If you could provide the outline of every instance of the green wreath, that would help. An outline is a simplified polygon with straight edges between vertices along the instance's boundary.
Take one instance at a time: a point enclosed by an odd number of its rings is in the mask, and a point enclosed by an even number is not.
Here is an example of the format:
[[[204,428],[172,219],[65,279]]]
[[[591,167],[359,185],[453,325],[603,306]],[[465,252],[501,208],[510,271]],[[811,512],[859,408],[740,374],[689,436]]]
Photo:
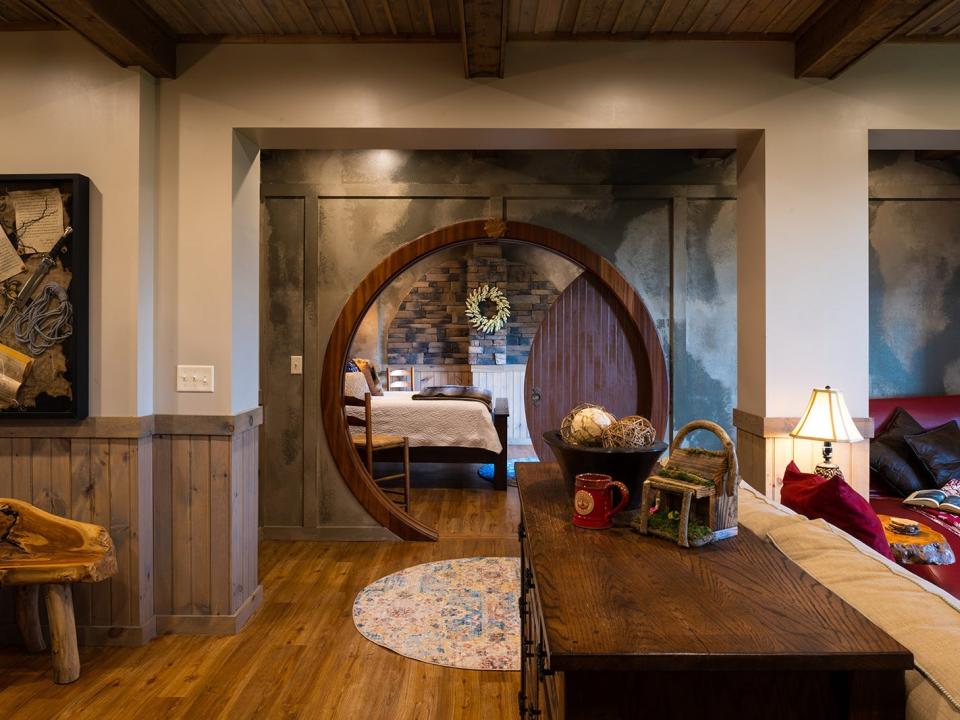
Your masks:
[[[502,292],[497,286],[485,284],[476,288],[468,294],[465,305],[466,309],[465,314],[470,324],[479,331],[488,334],[497,332],[503,328],[510,316],[510,303]],[[488,302],[495,304],[496,310],[492,316],[485,315],[481,309],[481,303]]]

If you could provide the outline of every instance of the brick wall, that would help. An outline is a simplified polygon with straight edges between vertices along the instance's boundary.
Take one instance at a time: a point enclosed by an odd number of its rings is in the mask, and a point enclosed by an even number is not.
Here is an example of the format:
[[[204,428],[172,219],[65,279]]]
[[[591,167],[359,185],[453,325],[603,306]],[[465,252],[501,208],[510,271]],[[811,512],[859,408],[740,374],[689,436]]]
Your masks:
[[[503,258],[496,244],[476,245],[474,251],[463,260],[446,260],[429,269],[416,283],[401,303],[387,333],[387,355],[389,364],[456,364],[493,365],[499,359],[507,364],[524,364],[538,327],[558,293],[557,289],[528,265]],[[484,283],[497,285],[507,296],[511,304],[511,316],[506,326],[498,333],[482,334],[467,324],[464,304],[469,291]]]

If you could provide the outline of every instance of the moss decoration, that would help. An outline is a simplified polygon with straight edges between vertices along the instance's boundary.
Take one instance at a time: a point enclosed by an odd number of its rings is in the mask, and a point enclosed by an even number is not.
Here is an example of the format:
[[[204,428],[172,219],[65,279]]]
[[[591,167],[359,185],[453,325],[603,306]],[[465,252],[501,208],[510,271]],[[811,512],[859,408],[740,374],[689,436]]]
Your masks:
[[[676,517],[669,517],[667,513],[657,511],[648,518],[648,530],[653,534],[676,541],[679,533],[679,513],[670,513]],[[688,539],[691,545],[698,545],[708,541],[712,537],[713,533],[708,526],[696,521],[691,517],[688,527]],[[639,526],[639,514],[633,521],[634,527]]]
[[[707,487],[715,487],[716,483],[688,472],[666,468],[662,468],[655,474],[662,477],[691,483]]]

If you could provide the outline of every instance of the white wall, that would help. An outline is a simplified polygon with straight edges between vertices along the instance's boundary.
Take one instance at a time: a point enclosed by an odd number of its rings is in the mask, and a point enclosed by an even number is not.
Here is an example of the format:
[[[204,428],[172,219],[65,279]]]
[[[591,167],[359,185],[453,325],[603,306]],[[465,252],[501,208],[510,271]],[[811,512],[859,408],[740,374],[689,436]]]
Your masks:
[[[836,81],[802,81],[792,78],[792,48],[785,44],[587,44],[510,43],[507,79],[471,82],[461,77],[457,46],[433,45],[396,46],[228,46],[182,49],[185,70],[177,81],[161,82],[161,110],[174,124],[160,129],[164,153],[173,157],[163,183],[176,197],[161,199],[160,257],[177,270],[158,288],[162,320],[158,325],[158,405],[166,411],[226,412],[235,407],[226,384],[212,397],[171,395],[167,368],[174,362],[217,362],[219,379],[231,369],[229,278],[210,282],[211,268],[227,254],[241,250],[230,234],[231,147],[233,128],[330,128],[330,142],[350,143],[350,128],[384,129],[383,136],[367,132],[354,144],[368,146],[395,144],[470,147],[481,129],[492,130],[483,141],[511,144],[511,128],[583,131],[577,140],[544,133],[542,146],[572,143],[591,145],[590,130],[633,129],[764,129],[764,261],[757,269],[765,280],[755,301],[764,305],[763,331],[740,348],[763,356],[767,379],[752,411],[770,416],[796,416],[813,385],[827,383],[843,388],[854,415],[867,413],[867,135],[869,128],[957,128],[960,121],[960,47],[899,45],[881,48]],[[232,387],[244,387],[256,381],[249,366]],[[193,304],[206,308],[203,314],[185,309]],[[302,135],[322,141],[323,133]]]
[[[82,173],[91,178],[90,255],[91,264],[90,415],[127,416],[152,413],[152,327],[153,219],[152,164],[154,115],[151,94],[154,81],[137,70],[123,70],[69,32],[4,33],[0,47],[0,173]]]
[[[642,129],[763,129],[762,256],[754,268],[762,279],[752,301],[762,308],[759,332],[742,340],[741,355],[755,354],[763,379],[741,378],[746,409],[770,416],[796,415],[812,385],[828,382],[844,389],[853,414],[867,414],[867,134],[869,129],[959,129],[960,121],[960,46],[891,45],[881,48],[836,81],[794,80],[791,47],[785,44],[654,43],[566,44],[510,43],[505,80],[465,81],[456,45],[255,45],[181,48],[182,77],[159,84],[154,398],[158,412],[217,414],[238,411],[255,402],[256,274],[256,150],[235,144],[235,128],[328,128],[300,135],[331,144],[470,147],[482,143],[588,147],[611,141],[596,133],[618,129],[620,141],[643,144]],[[138,274],[107,272],[114,268],[143,268],[145,202],[138,191],[149,129],[141,129],[140,112],[149,112],[140,73],[119,69],[68,33],[8,34],[1,49],[3,104],[2,162],[7,171],[77,170],[91,175],[96,186],[95,238],[94,405],[100,414],[140,413],[147,403],[138,399],[137,360],[146,341]],[[218,391],[208,396],[173,393],[176,363],[215,363]],[[519,141],[516,129],[532,130]]]

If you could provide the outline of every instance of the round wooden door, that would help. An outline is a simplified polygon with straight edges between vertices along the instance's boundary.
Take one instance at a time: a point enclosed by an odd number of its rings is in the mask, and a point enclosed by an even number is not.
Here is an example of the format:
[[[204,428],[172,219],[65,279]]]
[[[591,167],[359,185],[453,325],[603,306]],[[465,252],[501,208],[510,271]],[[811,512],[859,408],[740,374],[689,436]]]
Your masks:
[[[554,461],[553,454],[541,437],[545,431],[558,429],[564,416],[576,405],[585,402],[601,405],[618,417],[633,414],[651,416],[653,397],[648,361],[636,326],[615,295],[590,272],[584,272],[559,295],[541,324],[530,349],[525,376],[525,407],[527,424],[534,450],[542,461]]]

